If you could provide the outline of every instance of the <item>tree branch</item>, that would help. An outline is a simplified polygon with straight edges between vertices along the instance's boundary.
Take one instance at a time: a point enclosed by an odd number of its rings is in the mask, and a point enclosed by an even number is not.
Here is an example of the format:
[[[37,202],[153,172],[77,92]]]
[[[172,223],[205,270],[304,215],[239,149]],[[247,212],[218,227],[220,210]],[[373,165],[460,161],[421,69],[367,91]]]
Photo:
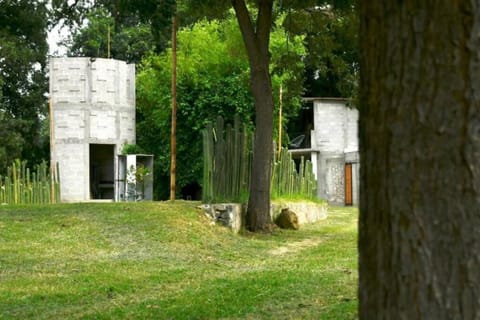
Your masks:
[[[235,11],[237,19],[243,38],[247,51],[250,60],[254,55],[258,54],[257,38],[249,12],[244,0],[231,0],[232,5]]]
[[[272,16],[273,0],[259,0],[257,1],[259,13],[258,14],[256,28],[256,34],[259,46],[260,45],[262,46],[258,49],[264,54],[268,55],[270,35],[272,25],[272,21],[273,17]]]

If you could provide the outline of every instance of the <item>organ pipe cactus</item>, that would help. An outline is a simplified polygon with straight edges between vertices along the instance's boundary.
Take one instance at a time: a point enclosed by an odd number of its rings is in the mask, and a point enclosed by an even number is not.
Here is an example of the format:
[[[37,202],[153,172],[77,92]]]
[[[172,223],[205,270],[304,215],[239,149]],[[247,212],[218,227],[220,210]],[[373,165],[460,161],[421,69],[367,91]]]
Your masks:
[[[59,168],[57,163],[53,171],[53,180],[49,173],[48,166],[45,161],[35,167],[35,170],[31,171],[27,166],[25,161],[15,160],[7,170],[6,176],[0,176],[0,204],[37,204],[56,203],[60,201],[60,191]],[[51,190],[53,190],[54,195],[51,197]],[[52,189],[51,186],[52,182],[54,184]]]
[[[215,125],[209,124],[203,132],[203,201],[207,203],[214,202],[237,202],[245,199],[248,192],[252,156],[253,134],[248,132],[245,126],[240,122],[239,117],[235,115],[233,126],[225,123],[223,117],[218,117]],[[301,157],[298,172],[295,162],[286,148],[282,148],[279,154],[274,154],[271,177],[271,193],[273,197],[296,196],[313,199],[316,195],[316,183],[311,162]]]

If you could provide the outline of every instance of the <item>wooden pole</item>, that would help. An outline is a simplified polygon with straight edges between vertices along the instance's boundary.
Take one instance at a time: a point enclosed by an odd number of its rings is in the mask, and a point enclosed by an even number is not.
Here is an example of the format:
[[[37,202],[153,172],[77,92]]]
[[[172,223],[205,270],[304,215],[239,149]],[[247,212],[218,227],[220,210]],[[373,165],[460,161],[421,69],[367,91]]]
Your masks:
[[[110,29],[110,25],[108,25],[108,29],[107,44],[107,58],[110,59],[111,51],[111,40]]]
[[[282,119],[283,99],[283,86],[281,83],[280,87],[279,100],[279,110],[278,133],[278,151],[277,153],[279,159],[282,148]]]
[[[52,99],[50,96],[49,103],[49,111],[50,137],[50,190],[50,203],[55,203],[55,165],[54,152],[55,148],[54,129],[54,123],[53,106]]]
[[[171,132],[171,160],[170,183],[170,200],[173,201],[175,200],[176,186],[176,116],[177,112],[176,89],[177,67],[177,39],[176,35],[177,23],[177,18],[175,13],[172,19],[172,76],[171,83],[172,105]]]

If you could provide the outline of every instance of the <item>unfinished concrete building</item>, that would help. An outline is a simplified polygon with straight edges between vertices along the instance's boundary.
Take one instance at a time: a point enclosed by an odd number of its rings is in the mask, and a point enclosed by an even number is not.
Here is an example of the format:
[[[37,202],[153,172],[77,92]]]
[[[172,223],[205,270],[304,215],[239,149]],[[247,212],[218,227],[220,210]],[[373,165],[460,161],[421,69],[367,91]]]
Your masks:
[[[306,98],[305,100],[311,103],[309,107],[305,108],[302,112],[305,131],[296,134],[290,145],[292,155],[297,158],[302,156],[312,161],[314,174],[317,179],[317,192],[319,198],[325,199],[334,204],[347,205],[358,205],[359,197],[359,171],[360,165],[358,135],[358,109],[347,107],[345,99],[337,98]]]
[[[135,65],[112,59],[82,58],[50,58],[50,85],[52,133],[51,160],[60,165],[61,195],[62,201],[72,202],[99,199],[121,200],[125,195],[125,173],[120,172],[126,165],[119,165],[119,156],[123,144],[135,144]]]

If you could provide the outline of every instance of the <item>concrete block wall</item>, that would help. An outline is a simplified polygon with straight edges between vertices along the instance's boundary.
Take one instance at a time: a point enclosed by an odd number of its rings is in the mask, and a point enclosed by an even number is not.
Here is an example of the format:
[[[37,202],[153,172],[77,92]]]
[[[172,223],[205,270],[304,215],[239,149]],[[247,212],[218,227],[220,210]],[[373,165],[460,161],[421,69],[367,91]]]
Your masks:
[[[345,204],[345,163],[352,163],[352,186],[353,204],[358,204],[359,185],[358,130],[358,110],[347,107],[345,99],[329,98],[319,98],[314,101],[314,129],[312,132],[312,160],[315,159],[316,163],[317,191],[319,197],[325,199],[334,204]]]
[[[311,139],[316,141],[313,143],[320,151],[332,153],[343,153],[345,146],[346,134],[345,125],[346,111],[344,102],[335,100],[323,100],[314,102],[314,134]]]
[[[342,156],[337,156],[326,159],[326,195],[329,202],[333,204],[339,205],[343,205],[345,202],[345,163],[345,158]]]
[[[358,127],[359,113],[357,109],[345,108],[345,132],[344,153],[354,152],[358,152],[359,148],[358,137]]]
[[[125,62],[111,59],[95,59],[80,57],[82,58],[50,58],[50,94],[53,111],[53,136],[54,144],[51,149],[51,159],[60,165],[61,192],[63,201],[82,201],[90,199],[89,188],[89,144],[104,144],[115,145],[115,154],[119,153],[124,143],[135,144],[135,66],[126,64]]]
[[[358,110],[346,107],[345,99],[319,99],[314,102],[314,129],[312,133],[312,145],[315,145],[318,150],[331,153],[342,153],[354,151],[358,151]]]
[[[88,200],[84,197],[89,191],[88,187],[89,179],[88,152],[88,148],[85,148],[85,145],[78,143],[60,143],[55,146],[55,155],[58,160],[59,166],[59,171],[61,183],[61,193],[62,201],[79,201]]]

